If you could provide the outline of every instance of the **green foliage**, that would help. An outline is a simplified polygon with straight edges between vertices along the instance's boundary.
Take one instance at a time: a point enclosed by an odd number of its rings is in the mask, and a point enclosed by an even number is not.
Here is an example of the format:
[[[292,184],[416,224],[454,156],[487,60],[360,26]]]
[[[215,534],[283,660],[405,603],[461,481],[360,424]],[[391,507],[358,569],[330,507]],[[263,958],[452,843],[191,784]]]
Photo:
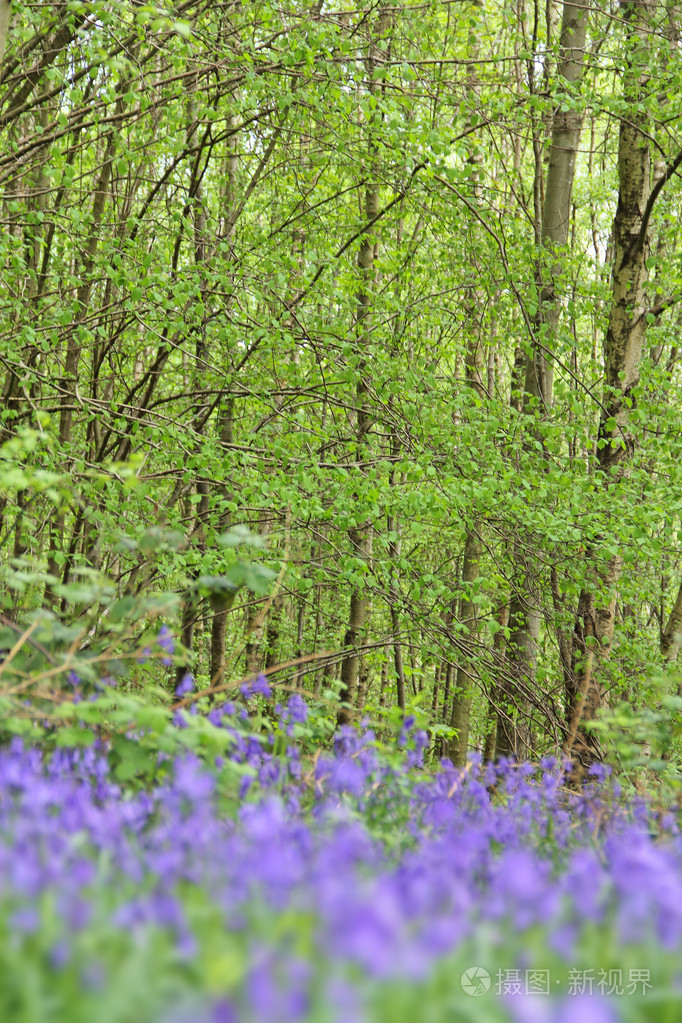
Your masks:
[[[639,374],[615,410],[602,383],[612,293],[609,237],[620,186],[615,135],[635,106],[654,153],[671,167],[679,148],[680,96],[672,14],[637,41],[607,9],[590,9],[586,64],[577,84],[563,78],[560,31],[554,15],[527,23],[511,6],[405,4],[382,14],[351,5],[344,14],[258,0],[226,13],[203,0],[189,8],[98,2],[14,4],[0,96],[0,190],[5,228],[0,239],[0,423],[0,603],[8,617],[37,628],[50,655],[65,664],[65,649],[87,643],[92,657],[128,656],[155,615],[177,622],[187,644],[183,659],[202,680],[221,670],[218,644],[237,673],[346,649],[351,592],[372,606],[360,637],[370,705],[396,689],[395,659],[384,643],[400,646],[409,698],[421,691],[434,735],[449,727],[448,666],[468,666],[474,691],[470,745],[481,747],[490,698],[520,669],[535,709],[519,693],[506,695],[513,716],[525,717],[538,753],[561,747],[571,701],[566,679],[585,598],[610,602],[609,563],[621,560],[614,648],[600,669],[602,688],[628,700],[660,668],[660,636],[675,600],[680,574],[680,490],[678,330],[680,185],[675,173],[660,190],[649,226]],[[582,117],[568,242],[560,253],[543,238],[541,217],[554,113]],[[519,669],[501,609],[534,606],[541,621],[529,664]],[[526,363],[542,352],[552,366],[554,390],[546,409],[526,387]],[[626,422],[628,471],[604,482],[597,459]],[[622,79],[632,60],[645,68],[651,87],[635,101]],[[467,535],[474,529],[482,541],[475,582],[463,572]],[[329,683],[328,663],[321,657],[320,672],[300,670],[308,690]],[[42,656],[35,647],[15,659],[19,671],[36,670]],[[559,303],[557,324],[545,316],[549,288]]]
[[[678,673],[672,675],[653,675],[648,694],[639,694],[639,706],[630,701],[622,701],[599,711],[598,719],[590,724],[590,728],[601,738],[624,778],[642,788],[651,788],[661,800],[675,799],[679,792],[682,779],[679,765],[682,752],[682,696],[677,692],[671,692],[671,682],[677,689]]]

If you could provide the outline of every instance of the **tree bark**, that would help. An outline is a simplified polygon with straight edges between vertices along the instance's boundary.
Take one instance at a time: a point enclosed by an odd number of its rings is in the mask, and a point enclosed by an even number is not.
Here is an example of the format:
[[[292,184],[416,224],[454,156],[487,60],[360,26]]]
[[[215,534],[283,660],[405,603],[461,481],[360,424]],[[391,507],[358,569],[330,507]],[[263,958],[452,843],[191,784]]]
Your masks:
[[[366,600],[364,594],[356,590],[351,593],[348,625],[344,637],[344,648],[346,652],[341,668],[341,688],[339,697],[343,704],[339,709],[337,720],[338,725],[348,724],[352,717],[351,706],[354,699],[357,683],[359,662],[360,658],[358,648],[360,638],[364,629],[366,610]]]
[[[670,663],[677,659],[680,644],[682,629],[682,582],[678,589],[676,600],[665,627],[661,632],[660,645],[661,653],[665,662]]]
[[[8,36],[11,11],[11,0],[0,0],[0,72],[2,71],[2,67],[7,38]]]
[[[490,762],[495,759],[496,753],[498,729],[499,701],[501,688],[498,679],[494,679],[489,697],[483,744],[484,750],[483,754],[484,762]],[[506,640],[504,631],[508,627],[509,613],[509,607],[505,604],[500,607],[496,620],[500,627],[493,639],[493,654],[497,671],[503,667]]]
[[[457,671],[450,722],[452,728],[456,730],[456,734],[451,741],[449,752],[455,766],[465,766],[468,752],[470,715],[473,692],[473,682],[475,675],[475,658],[471,649],[470,655],[460,660]],[[471,600],[471,588],[479,576],[481,548],[479,537],[475,530],[467,530],[465,542],[462,571],[462,582],[465,594],[460,603],[460,621],[466,625],[470,642],[475,639],[477,632],[477,605]]]
[[[481,550],[481,522],[475,519],[467,524],[462,562],[461,580],[464,591],[459,610],[460,622],[466,626],[470,647],[470,655],[459,660],[455,682],[450,722],[456,733],[450,743],[449,754],[455,765],[462,767],[466,764],[469,741],[469,729],[474,680],[476,672],[472,645],[477,638],[478,626],[477,604],[473,603],[471,589],[478,578]],[[483,347],[483,326],[480,310],[485,307],[485,299],[478,287],[474,287],[469,294],[467,316],[471,329],[466,353],[465,380],[482,405],[487,396],[483,381],[484,368]],[[473,189],[477,203],[481,200],[480,150],[473,146],[469,156]],[[473,64],[468,74],[467,87],[472,106],[478,106],[479,88]],[[478,57],[479,51],[478,29],[474,29],[472,52],[474,57]]]
[[[582,78],[589,8],[588,0],[574,0],[563,5],[559,63],[557,68],[558,88],[557,104],[553,116],[548,168],[542,207],[540,236],[541,256],[536,275],[536,286],[539,297],[538,308],[532,317],[533,339],[525,359],[523,395],[519,403],[524,412],[542,415],[551,408],[553,397],[553,352],[561,310],[561,296],[558,281],[562,272],[561,253],[567,244],[576,158],[581,132],[582,114],[564,102]],[[537,573],[525,556],[519,556],[516,587],[510,605],[509,676],[503,684],[501,696],[507,707],[506,715],[498,719],[497,756],[521,755],[528,742],[522,733],[527,713],[527,701],[522,690],[530,691],[534,685],[541,618],[541,585]]]
[[[560,41],[560,58],[558,67],[559,93],[552,121],[552,132],[542,214],[541,243],[543,255],[549,257],[551,265],[548,270],[541,265],[538,269],[539,308],[534,320],[535,341],[526,360],[524,390],[526,396],[539,399],[542,409],[551,407],[553,394],[553,342],[558,326],[561,308],[561,296],[556,283],[562,272],[561,251],[568,241],[572,192],[576,159],[582,127],[582,113],[570,106],[563,111],[564,100],[570,100],[570,90],[579,83],[583,75],[589,0],[573,0],[564,4]]]
[[[210,672],[211,686],[221,685],[224,681],[226,664],[226,652],[227,618],[230,611],[220,611],[214,613],[211,625],[210,656]],[[219,420],[218,432],[220,441],[226,445],[231,445],[233,441],[233,428],[234,406],[233,400],[229,399],[221,413]],[[227,530],[229,523],[229,513],[224,513],[219,520],[221,530]],[[224,484],[221,489],[223,494],[227,497],[228,489]],[[213,693],[208,699],[213,703]]]
[[[210,659],[210,671],[211,685],[221,685],[224,681],[226,665],[227,611],[214,613],[211,626]],[[236,187],[238,164],[236,149],[236,134],[230,134],[226,143],[225,166],[225,183],[222,198],[222,222],[226,223],[235,207],[236,201]],[[234,441],[234,400],[231,396],[225,403],[218,417],[218,438],[227,451]],[[230,519],[229,513],[224,513],[220,519],[220,530],[227,530]],[[227,127],[234,131],[236,124],[235,114],[230,114],[227,119]],[[224,485],[220,488],[224,497],[228,497],[228,487]]]
[[[357,647],[365,626],[368,603],[366,590],[356,589],[351,593],[348,625],[344,639],[344,647],[347,651],[342,665],[341,676],[342,686],[339,696],[342,703],[337,714],[337,724],[342,725],[348,723],[352,716],[352,710],[358,679],[359,656]],[[367,322],[371,301],[375,259],[378,252],[378,242],[374,236],[368,233],[362,237],[358,257],[360,282],[354,328],[358,346],[361,350],[366,346]],[[378,149],[374,131],[381,116],[375,112],[370,119],[368,126],[368,152],[370,168],[369,180],[364,190],[364,215],[367,222],[372,222],[379,212]],[[367,405],[369,388],[364,361],[360,367],[356,391],[356,460],[361,467],[366,458],[366,447],[371,426],[371,416]],[[380,53],[377,43],[389,28],[390,16],[386,8],[380,7],[372,34],[366,66],[369,92],[373,95],[377,88],[374,78],[374,69]],[[371,525],[366,523],[349,531],[350,541],[356,557],[366,561],[371,553]]]
[[[646,286],[647,282],[648,228],[653,201],[660,190],[651,191],[650,124],[644,103],[649,72],[650,50],[648,46],[649,21],[654,5],[644,0],[620,3],[627,35],[628,55],[623,78],[623,90],[628,109],[620,119],[618,154],[619,198],[613,225],[614,256],[609,317],[604,346],[604,398],[598,433],[597,465],[605,486],[622,483],[627,477],[635,443],[628,429],[633,391],[639,380],[640,361],[647,323]],[[572,753],[584,767],[600,756],[596,739],[583,727],[594,717],[603,699],[604,664],[612,648],[618,583],[622,565],[620,554],[603,556],[598,548],[591,551],[591,577],[580,596],[575,632],[575,678],[567,694],[567,716],[570,721],[578,705],[581,711]]]

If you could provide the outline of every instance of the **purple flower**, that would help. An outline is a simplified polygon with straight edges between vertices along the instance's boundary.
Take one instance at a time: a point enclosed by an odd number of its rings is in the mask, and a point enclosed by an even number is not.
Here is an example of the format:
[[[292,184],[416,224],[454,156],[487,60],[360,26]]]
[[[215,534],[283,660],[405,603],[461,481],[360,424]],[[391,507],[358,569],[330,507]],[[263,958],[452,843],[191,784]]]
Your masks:
[[[177,686],[175,692],[175,696],[182,697],[194,690],[194,681],[191,673],[187,672],[184,675]]]
[[[292,723],[304,723],[307,718],[308,709],[305,701],[299,693],[292,693],[287,704],[287,708],[289,719]]]
[[[614,1004],[606,998],[598,995],[577,995],[563,1000],[553,1018],[552,1023],[617,1023],[618,1017]]]
[[[71,947],[67,941],[61,940],[52,946],[48,954],[48,960],[53,969],[59,971],[63,970],[67,965],[71,958]]]
[[[95,688],[99,691],[108,688],[113,687],[117,685],[116,679],[111,676],[107,675],[100,678],[95,684]]]
[[[210,1019],[210,1023],[238,1023],[238,1017],[237,1012],[233,1004],[226,999],[220,999],[214,1003],[211,1012]]]
[[[40,916],[36,907],[27,905],[16,910],[11,916],[9,921],[10,929],[26,933],[36,933],[40,927]]]
[[[119,781],[122,748],[136,767],[135,724],[120,733],[126,743],[43,752],[16,738],[0,750],[0,904],[11,944],[24,957],[40,954],[49,970],[86,971],[93,966],[103,922],[115,930],[116,948],[123,958],[165,949],[177,965],[177,1005],[151,1014],[167,1021],[289,1023],[324,1013],[331,1023],[366,1022],[382,1011],[383,985],[419,984],[438,971],[444,1000],[462,998],[455,964],[469,955],[463,943],[482,935],[492,955],[523,970],[535,963],[526,950],[538,942],[568,962],[597,937],[614,954],[629,941],[661,954],[661,988],[674,990],[663,964],[675,972],[682,933],[682,839],[674,820],[663,826],[658,811],[642,800],[630,804],[595,777],[583,796],[562,787],[559,763],[546,761],[541,772],[511,763],[455,769],[449,761],[415,779],[406,762],[424,747],[424,733],[412,731],[406,740],[408,757],[394,744],[386,757],[371,732],[348,726],[337,733],[333,749],[311,759],[307,745],[272,746],[270,734],[253,733],[230,704],[211,711],[211,719],[225,726],[222,733],[200,727],[167,738],[196,742],[198,753],[159,756],[156,782],[139,791],[139,778]],[[554,1000],[517,995],[497,1007],[516,1023],[614,1023],[616,1002],[586,995]],[[238,941],[246,968],[235,982],[229,975],[230,1002],[214,1002],[210,993],[182,988],[183,977],[195,978],[217,934],[216,963],[222,965],[223,940]],[[305,699],[295,693],[281,712],[289,727],[306,719]],[[102,998],[120,981],[114,959],[103,953]]]
[[[172,658],[175,648],[175,644],[174,639],[167,625],[163,624],[160,629],[156,639],[156,644],[166,653],[161,659],[162,664],[168,666],[172,665]]]
[[[277,957],[271,950],[256,953],[256,963],[248,974],[246,987],[251,1010],[255,1019],[277,1023],[292,1023],[307,1018],[309,1007],[309,993],[311,969],[308,963],[292,957]]]
[[[260,695],[267,698],[271,696],[272,692],[265,676],[261,674],[256,678],[241,685],[240,690],[243,696],[247,699],[257,695]]]
[[[428,736],[425,730],[419,730],[414,734],[413,739],[415,746],[418,750],[423,750],[428,746],[429,742]]]
[[[214,792],[215,782],[213,778],[202,765],[197,756],[189,755],[176,761],[173,791],[191,800],[196,801],[206,799]]]

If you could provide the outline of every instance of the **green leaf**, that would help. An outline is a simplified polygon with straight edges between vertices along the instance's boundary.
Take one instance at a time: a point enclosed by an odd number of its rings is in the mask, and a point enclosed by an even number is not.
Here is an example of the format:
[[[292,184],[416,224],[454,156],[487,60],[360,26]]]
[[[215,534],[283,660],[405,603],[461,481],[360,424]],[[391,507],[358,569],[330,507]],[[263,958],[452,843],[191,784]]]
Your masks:
[[[61,728],[57,731],[56,738],[56,744],[60,747],[89,746],[93,744],[95,739],[94,733],[88,729],[80,728],[76,726],[66,726]]]

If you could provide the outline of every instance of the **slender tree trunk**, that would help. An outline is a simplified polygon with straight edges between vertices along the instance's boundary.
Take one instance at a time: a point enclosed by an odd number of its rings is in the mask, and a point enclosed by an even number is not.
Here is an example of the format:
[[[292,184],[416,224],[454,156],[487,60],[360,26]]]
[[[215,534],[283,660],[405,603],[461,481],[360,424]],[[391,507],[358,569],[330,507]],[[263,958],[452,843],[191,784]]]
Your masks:
[[[7,38],[8,37],[11,11],[11,0],[0,0],[0,72],[2,71],[2,67]]]
[[[475,518],[466,528],[461,578],[464,594],[460,602],[460,621],[466,627],[470,649],[469,657],[460,656],[455,683],[450,722],[456,733],[449,746],[449,753],[456,766],[465,766],[469,742],[469,726],[474,683],[476,673],[473,646],[477,638],[478,626],[477,604],[473,603],[471,590],[479,576],[482,522]],[[482,404],[488,396],[483,381],[485,366],[483,343],[484,330],[480,310],[485,308],[485,299],[480,289],[474,285],[467,301],[467,318],[470,328],[469,341],[466,355],[465,376],[467,383]],[[473,145],[468,160],[471,170],[470,178],[477,203],[481,202],[481,150]],[[467,76],[467,90],[472,107],[477,108],[479,103],[478,67],[472,63]],[[473,30],[472,55],[477,59],[480,49],[478,24]]]
[[[358,649],[365,633],[370,605],[365,590],[354,590],[351,594],[348,626],[344,638],[344,648],[347,652],[341,666],[341,681],[340,700],[349,706],[340,707],[337,719],[339,725],[346,724],[351,720],[352,714],[351,708],[355,701],[361,657]],[[367,562],[371,561],[372,549],[372,530],[370,526],[361,531],[354,531],[354,537],[356,556]]]
[[[341,667],[341,684],[340,699],[346,704],[352,704],[355,694],[357,682],[359,661],[360,657],[358,647],[365,623],[366,601],[363,593],[356,590],[351,593],[348,625],[344,638],[344,648],[346,652]],[[339,725],[346,724],[351,720],[351,712],[349,707],[343,706],[339,709],[337,720]]]
[[[220,611],[214,613],[211,625],[210,656],[210,673],[211,685],[221,685],[225,680],[226,657],[226,642],[228,618],[229,611]],[[234,404],[231,398],[226,404],[220,416],[218,430],[220,442],[228,446],[233,443],[233,426]],[[225,513],[220,518],[220,530],[226,530],[229,524],[229,514]],[[227,496],[228,488],[222,487],[223,494]],[[211,694],[210,701],[214,702]]]
[[[435,667],[431,709],[431,720],[435,722],[438,712],[439,707],[440,689],[442,664],[439,660]]]
[[[312,649],[317,652],[324,623],[322,608],[322,587],[319,583],[315,589],[315,625]],[[314,673],[313,694],[316,698],[320,696],[325,669],[323,665]],[[314,564],[321,563],[322,545],[319,538],[313,551],[313,560]]]
[[[682,582],[678,589],[677,596],[665,627],[661,630],[660,645],[661,653],[665,662],[670,663],[676,661],[679,650],[682,630]]]
[[[393,660],[396,682],[396,702],[401,711],[405,712],[405,678],[403,662],[399,606],[400,600],[399,577],[399,563],[401,550],[400,524],[397,515],[391,514],[387,519],[389,573],[388,596],[392,640]],[[396,472],[395,463],[400,451],[400,442],[396,431],[392,429],[390,450],[393,462],[389,479],[390,490],[394,492],[396,485]]]
[[[303,655],[303,644],[305,621],[305,615],[306,605],[304,599],[300,597],[297,612],[296,645],[296,657],[300,659]],[[294,677],[294,686],[298,689],[303,689],[304,668],[298,668]]]
[[[277,664],[278,658],[278,649],[280,634],[280,627],[284,606],[284,596],[280,591],[274,599],[267,618],[267,626],[265,632],[266,638],[265,669],[273,668]]]
[[[363,711],[365,706],[368,690],[370,683],[370,663],[367,658],[363,658],[360,665],[356,704],[356,710],[360,715]]]
[[[359,658],[357,647],[365,626],[368,604],[367,592],[356,588],[351,594],[348,625],[344,639],[344,647],[347,652],[342,665],[340,699],[342,703],[337,716],[338,725],[346,724],[351,718],[358,678]],[[360,284],[354,328],[359,351],[366,348],[369,312],[372,296],[375,259],[378,253],[378,242],[374,235],[368,233],[362,237],[358,258]],[[369,393],[368,368],[363,359],[356,389],[356,461],[361,464],[366,460],[366,450],[371,424],[371,417],[368,405]],[[382,116],[375,112],[368,122],[368,148],[370,176],[364,191],[364,216],[369,223],[377,216],[379,210],[378,147],[375,132]],[[386,9],[380,7],[372,34],[366,65],[370,96],[377,92],[378,84],[374,79],[374,70],[380,54],[378,43],[389,27],[390,17]],[[349,536],[355,556],[366,562],[371,554],[371,525],[367,523],[350,531]]]
[[[647,323],[646,294],[649,220],[656,197],[675,168],[671,165],[652,190],[650,149],[651,125],[644,105],[651,61],[650,19],[656,5],[644,0],[620,3],[627,36],[627,58],[623,76],[623,95],[628,108],[620,120],[618,154],[619,198],[613,226],[614,252],[609,319],[604,345],[605,374],[603,408],[600,421],[597,448],[598,469],[605,486],[613,487],[626,482],[635,443],[628,428],[634,389],[638,383],[641,356]],[[584,768],[600,755],[597,740],[582,726],[593,719],[604,698],[605,665],[613,643],[617,590],[622,564],[620,553],[603,555],[600,549],[590,550],[591,579],[580,596],[575,632],[575,680],[566,696],[571,752]]]
[[[221,685],[225,679],[228,611],[214,613],[211,625],[210,658],[210,676],[212,685]],[[236,148],[236,134],[231,134],[227,140],[225,159],[225,181],[222,199],[223,206],[221,222],[221,226],[225,225],[236,205],[236,187],[238,164]],[[227,452],[234,442],[234,400],[231,396],[225,402],[218,416],[218,437]],[[223,531],[228,528],[230,521],[229,513],[225,512],[220,519],[220,527]],[[230,114],[227,119],[227,127],[233,131],[237,122],[234,114]],[[223,485],[221,489],[224,497],[228,497],[228,487]]]
[[[396,698],[398,707],[404,712],[405,708],[405,679],[402,654],[402,644],[400,636],[400,620],[398,608],[399,596],[397,563],[400,556],[400,538],[398,532],[398,523],[395,516],[389,516],[387,525],[388,531],[388,549],[390,578],[389,585],[389,608],[391,624],[393,659],[396,681]],[[392,485],[394,480],[392,475]]]
[[[100,240],[100,232],[106,204],[107,193],[116,143],[116,135],[112,128],[108,135],[92,205],[92,220],[85,251],[80,268],[80,282],[77,292],[78,313],[68,336],[61,389],[59,432],[59,441],[63,454],[67,452],[72,440],[73,411],[76,404],[76,393],[78,378],[78,369],[81,351],[80,325],[87,317],[93,285],[93,271]],[[64,545],[65,515],[60,509],[50,523],[50,554],[48,560],[48,574],[55,577],[59,575],[58,553]],[[54,604],[56,599],[49,583],[44,591],[47,603]]]
[[[559,66],[557,70],[559,93],[553,116],[549,160],[540,227],[541,258],[537,271],[536,287],[539,294],[538,310],[532,318],[533,340],[525,360],[522,405],[524,411],[542,415],[551,408],[553,397],[553,367],[554,349],[561,309],[561,295],[558,282],[562,271],[562,252],[568,240],[573,183],[583,115],[564,101],[583,76],[589,0],[572,0],[563,5]],[[497,756],[523,755],[528,746],[528,736],[524,734],[528,708],[527,695],[534,687],[541,618],[541,582],[535,566],[524,555],[518,554],[515,589],[511,599],[509,624],[511,635],[508,646],[509,674],[500,695],[506,706],[504,716],[498,719]],[[515,373],[520,376],[521,366],[517,364]],[[540,167],[536,153],[536,171]]]
[[[398,614],[394,603],[391,604],[391,617],[392,639],[393,658],[396,681],[396,701],[400,710],[404,712],[406,704],[405,703],[406,696],[405,691],[405,677],[402,654],[402,644],[400,638],[400,624]]]
[[[379,707],[384,708],[386,704],[386,699],[389,669],[389,649],[387,644],[384,651],[384,658],[381,671],[380,680]]]
[[[498,678],[495,676],[489,696],[483,742],[483,754],[484,762],[489,762],[495,760],[498,729],[498,709],[501,689]],[[499,628],[493,639],[493,656],[497,673],[503,669],[506,642],[504,630],[508,627],[509,613],[509,605],[501,605],[496,618]]]
[[[535,677],[541,620],[539,584],[534,566],[524,556],[517,554],[516,565],[517,577],[516,588],[510,603],[508,624],[510,635],[506,648],[508,671],[502,678],[500,697],[501,703],[498,721],[496,756],[525,756],[528,752],[527,719],[531,692]]]
[[[561,294],[558,282],[562,272],[562,252],[568,240],[573,182],[582,124],[582,115],[570,101],[571,90],[583,77],[586,38],[590,0],[572,0],[564,3],[560,41],[560,58],[558,68],[558,95],[552,121],[552,131],[542,213],[541,242],[544,256],[549,260],[549,267],[538,266],[538,279],[540,302],[534,324],[535,339],[526,362],[524,391],[527,396],[538,399],[545,410],[551,406],[553,395],[553,346],[559,322],[561,307]]]
[[[451,711],[450,700],[450,695],[454,670],[453,664],[449,661],[444,663],[444,673],[445,678],[442,701],[441,714],[441,720],[444,725],[450,726]],[[439,752],[441,757],[447,755],[450,745],[450,743],[446,736],[442,736],[439,745]],[[441,677],[444,675],[442,670]]]
[[[263,614],[263,609],[258,602],[253,601],[248,610],[245,628],[245,669],[247,675],[257,676],[261,668],[261,647],[263,642],[265,627],[265,618]],[[264,537],[270,533],[274,517],[270,511],[262,510],[259,514],[259,534]]]
[[[450,723],[456,731],[450,745],[450,755],[455,766],[464,766],[466,762],[469,738],[469,727],[475,670],[475,660],[474,651],[470,649],[470,656],[462,658],[458,664]],[[465,595],[460,602],[460,622],[466,625],[470,643],[477,637],[477,605],[471,599],[471,588],[480,575],[480,558],[481,550],[479,537],[474,530],[468,530],[466,536],[462,572],[462,581]]]

